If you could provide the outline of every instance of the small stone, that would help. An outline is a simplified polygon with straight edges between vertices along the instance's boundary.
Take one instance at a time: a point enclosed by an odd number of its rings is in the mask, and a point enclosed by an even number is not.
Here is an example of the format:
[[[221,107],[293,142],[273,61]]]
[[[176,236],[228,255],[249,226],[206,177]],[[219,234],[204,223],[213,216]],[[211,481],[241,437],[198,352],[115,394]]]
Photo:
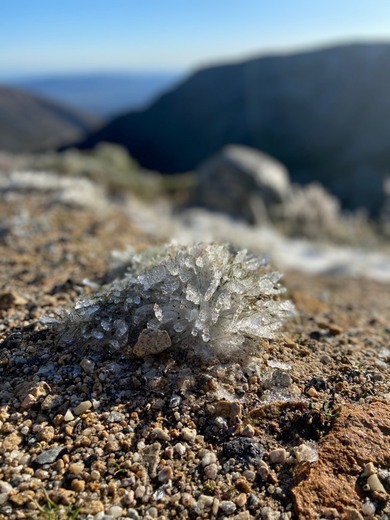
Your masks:
[[[9,452],[12,451],[18,447],[21,443],[23,439],[22,438],[18,433],[14,432],[6,436],[3,442],[3,448],[5,452]]]
[[[320,362],[324,364],[330,364],[332,361],[331,357],[329,355],[325,354],[320,357]]]
[[[347,520],[364,520],[362,515],[356,509],[352,508],[346,508],[345,511]]]
[[[234,503],[239,507],[243,507],[245,505],[247,498],[246,494],[245,493],[241,493],[234,499]]]
[[[188,509],[193,509],[196,505],[196,501],[194,497],[190,494],[186,492],[183,492],[181,496],[181,501],[184,507]]]
[[[81,492],[85,490],[85,484],[84,480],[78,479],[74,479],[71,483],[71,489],[76,492]]]
[[[239,402],[235,401],[220,400],[214,404],[214,415],[221,416],[227,418],[231,418],[240,417],[242,414],[242,406]]]
[[[365,464],[363,471],[363,476],[367,476],[368,477],[371,475],[376,473],[377,472],[375,467],[373,463],[372,462],[368,462],[370,463]]]
[[[264,451],[259,442],[253,439],[244,437],[239,437],[223,444],[223,456],[227,459],[233,458],[239,461],[247,464],[250,463],[255,463],[263,458]]]
[[[244,493],[248,493],[251,491],[251,487],[247,479],[245,478],[241,478],[236,481],[235,485],[237,489],[238,490]]]
[[[283,464],[286,462],[288,455],[285,449],[283,448],[278,448],[280,449],[275,449],[270,451],[269,456],[271,462],[275,464]]]
[[[61,488],[54,490],[49,493],[49,498],[54,502],[58,504],[61,504],[65,506],[68,506],[72,504],[74,500],[74,491],[62,488]]]
[[[199,513],[201,513],[206,509],[210,509],[212,506],[214,499],[212,496],[206,495],[200,495],[200,496],[197,502],[197,508],[199,511]]]
[[[160,440],[167,441],[171,440],[170,439],[170,436],[168,432],[159,427],[157,427],[152,430],[152,437],[157,438]]]
[[[35,477],[40,480],[47,480],[49,477],[50,476],[48,471],[44,470],[41,468],[40,468],[36,470],[34,474]]]
[[[161,447],[160,443],[156,442],[151,445],[146,446],[144,450],[144,461],[148,471],[150,477],[154,478],[156,475],[157,466],[159,462],[160,458]]]
[[[74,420],[75,417],[74,416],[70,409],[68,409],[63,418],[65,422],[69,422],[73,420]]]
[[[227,500],[222,500],[220,503],[220,508],[223,512],[223,513],[227,515],[231,515],[235,512],[237,507],[235,503],[233,501]]]
[[[174,452],[178,454],[179,456],[183,456],[186,453],[187,449],[185,445],[181,443],[176,443],[174,447]]]
[[[314,387],[310,387],[307,392],[308,396],[313,397],[311,398],[315,398],[319,396],[318,392]]]
[[[80,367],[89,375],[92,375],[94,371],[95,365],[95,363],[89,359],[88,358],[84,358],[80,363]]]
[[[158,330],[144,329],[139,336],[136,344],[133,349],[133,354],[139,357],[143,357],[158,354],[168,349],[171,345],[171,338],[166,330]]]
[[[108,511],[108,514],[114,518],[118,518],[122,516],[123,515],[123,511],[122,507],[115,505],[111,507],[110,507]]]
[[[80,462],[78,463],[71,463],[68,468],[69,473],[73,474],[74,475],[79,475],[83,472],[84,468],[84,464]]]
[[[55,434],[54,428],[51,426],[47,426],[43,428],[42,428],[37,435],[37,440],[41,442],[42,441],[49,442],[54,438]]]
[[[254,428],[250,425],[246,425],[241,431],[239,436],[251,438],[254,436],[255,432]]]
[[[293,382],[291,377],[287,372],[280,370],[274,370],[272,374],[271,381],[271,386],[274,387],[278,387],[285,388],[289,387],[292,383]]]
[[[64,446],[59,446],[44,451],[36,457],[35,462],[40,465],[49,464],[55,461],[64,450]]]
[[[244,471],[243,476],[250,482],[254,482],[256,477],[256,473],[252,470],[248,470],[250,469]]]
[[[343,328],[335,324],[330,324],[328,325],[328,329],[330,333],[330,334],[334,336],[339,335],[343,333]]]
[[[0,481],[0,493],[6,494],[7,495],[11,493],[14,489],[12,485],[5,481]]]
[[[204,468],[204,474],[206,478],[211,480],[215,480],[218,474],[218,468],[217,464],[211,463],[213,464],[210,464]]]
[[[362,511],[364,515],[371,517],[375,515],[376,509],[375,504],[368,500],[363,504],[362,509]]]
[[[202,458],[201,463],[202,467],[204,467],[217,461],[217,458],[214,452],[208,451],[207,451]]]
[[[379,479],[377,475],[378,474],[373,474],[368,477],[367,482],[368,485],[371,491],[381,493],[386,493],[385,489]]]
[[[27,394],[24,398],[21,404],[21,407],[24,409],[28,409],[35,405],[37,401],[37,399],[31,394]]]
[[[158,480],[163,483],[165,483],[172,479],[173,475],[173,471],[171,467],[169,466],[168,466],[158,472]]]
[[[100,472],[96,470],[92,470],[90,474],[90,476],[91,480],[95,481],[99,481],[101,477],[101,476]]]
[[[197,434],[197,432],[195,429],[191,429],[186,427],[182,429],[181,433],[184,440],[191,443],[194,442]]]
[[[74,408],[74,414],[77,416],[79,416],[83,414],[92,408],[92,406],[93,406],[91,401],[87,400],[82,402]]]
[[[99,500],[93,500],[89,501],[85,501],[82,505],[80,509],[80,513],[85,514],[90,514],[95,515],[99,513],[100,512],[104,511],[104,507],[103,503]]]
[[[34,491],[30,490],[26,490],[15,494],[12,494],[9,498],[10,501],[19,506],[22,506],[33,500],[35,495]]]

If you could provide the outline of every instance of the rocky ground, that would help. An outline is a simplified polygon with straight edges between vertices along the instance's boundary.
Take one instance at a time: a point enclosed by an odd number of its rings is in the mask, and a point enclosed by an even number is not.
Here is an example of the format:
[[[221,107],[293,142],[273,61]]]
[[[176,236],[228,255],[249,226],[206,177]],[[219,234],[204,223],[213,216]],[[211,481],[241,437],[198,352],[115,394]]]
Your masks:
[[[56,200],[42,190],[7,190],[1,194],[0,265],[0,518],[85,519],[138,518],[193,519],[222,518],[250,519],[389,518],[390,464],[390,390],[388,364],[390,357],[390,308],[389,285],[363,280],[338,277],[313,277],[295,272],[286,273],[285,283],[298,311],[276,340],[262,340],[257,355],[248,362],[201,367],[170,359],[167,353],[130,362],[124,353],[96,358],[84,352],[68,351],[59,342],[49,327],[38,320],[60,306],[72,306],[79,296],[93,291],[94,283],[105,277],[113,250],[123,250],[130,245],[139,250],[156,241],[138,227],[123,201],[119,204],[108,203],[96,193],[92,205],[73,205],[68,199]]]

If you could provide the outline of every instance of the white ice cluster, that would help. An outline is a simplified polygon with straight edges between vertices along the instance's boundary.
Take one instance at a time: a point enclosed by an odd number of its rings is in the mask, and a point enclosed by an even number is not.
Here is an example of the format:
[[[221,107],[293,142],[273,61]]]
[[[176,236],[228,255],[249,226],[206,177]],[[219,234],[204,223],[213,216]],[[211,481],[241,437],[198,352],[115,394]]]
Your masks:
[[[238,251],[226,245],[207,244],[198,244],[190,246],[171,245],[159,250],[147,251],[137,257],[125,277],[105,287],[94,296],[80,301],[74,309],[58,323],[63,341],[75,346],[98,350],[107,349],[121,350],[127,348],[147,354],[149,349],[144,347],[150,342],[150,353],[159,352],[158,342],[163,341],[162,351],[169,347],[183,355],[192,354],[205,361],[213,358],[228,359],[241,352],[247,352],[255,347],[257,338],[272,338],[275,331],[280,328],[283,320],[294,313],[293,303],[279,299],[284,290],[279,284],[281,274],[271,270],[265,259],[250,254],[245,250]]]

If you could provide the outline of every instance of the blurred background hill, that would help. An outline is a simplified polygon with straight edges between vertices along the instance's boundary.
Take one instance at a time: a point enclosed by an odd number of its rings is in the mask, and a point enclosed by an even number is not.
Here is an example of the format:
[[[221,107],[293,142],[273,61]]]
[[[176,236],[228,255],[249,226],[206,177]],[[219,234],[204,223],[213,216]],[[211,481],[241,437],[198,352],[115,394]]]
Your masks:
[[[11,81],[12,84],[26,91],[91,113],[101,118],[107,119],[121,112],[141,108],[148,104],[164,91],[170,88],[181,76],[178,72],[162,71],[154,72],[113,73],[98,73],[48,76],[41,76]]]
[[[390,227],[390,34],[384,21],[390,13],[389,4],[380,1],[375,10],[362,0],[357,3],[345,0],[336,13],[330,7],[299,0],[293,9],[286,5],[279,9],[250,0],[240,7],[220,1],[187,6],[171,0],[151,12],[134,2],[123,3],[116,0],[109,7],[102,0],[71,3],[63,11],[47,0],[33,6],[25,0],[17,0],[4,11],[5,24],[0,43],[6,51],[0,58],[0,171],[6,173],[16,170],[47,171],[72,177],[85,176],[104,186],[112,196],[124,198],[128,192],[149,202],[164,199],[173,217],[203,210],[209,223],[219,215],[253,227],[273,226],[286,235],[313,240],[371,244],[373,238],[388,241]]]
[[[86,111],[54,102],[18,89],[0,85],[0,149],[12,152],[27,152],[40,151],[54,148],[76,140],[99,126],[101,122],[99,118],[86,112]]]

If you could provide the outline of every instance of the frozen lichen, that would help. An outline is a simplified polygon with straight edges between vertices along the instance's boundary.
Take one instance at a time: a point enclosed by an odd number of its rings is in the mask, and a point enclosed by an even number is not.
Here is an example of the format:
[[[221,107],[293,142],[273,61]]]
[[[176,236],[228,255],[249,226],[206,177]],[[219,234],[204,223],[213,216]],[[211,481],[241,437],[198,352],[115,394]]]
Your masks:
[[[245,250],[238,251],[225,245],[214,245],[197,244],[190,246],[171,246],[138,255],[125,276],[106,286],[94,296],[80,301],[73,310],[62,316],[56,325],[62,341],[77,348],[101,351],[109,349],[129,351],[138,356],[159,353],[171,348],[179,356],[195,355],[205,361],[215,358],[228,359],[239,353],[253,351],[259,338],[272,338],[276,330],[280,328],[283,320],[294,312],[293,304],[280,298],[284,290],[279,283],[281,275],[271,270],[265,259],[250,254]]]

